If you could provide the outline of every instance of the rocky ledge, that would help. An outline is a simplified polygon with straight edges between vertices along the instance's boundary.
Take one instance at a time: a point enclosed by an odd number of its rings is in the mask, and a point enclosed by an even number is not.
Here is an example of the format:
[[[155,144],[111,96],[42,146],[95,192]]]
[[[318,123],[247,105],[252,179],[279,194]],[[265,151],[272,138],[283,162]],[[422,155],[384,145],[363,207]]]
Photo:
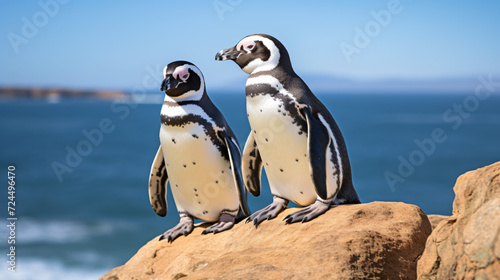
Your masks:
[[[431,231],[431,226],[427,217],[418,206],[394,202],[374,202],[360,205],[344,205],[333,208],[318,218],[307,223],[285,225],[282,219],[297,208],[287,209],[275,219],[262,223],[257,229],[251,224],[239,223],[231,230],[214,235],[200,235],[206,225],[199,225],[188,237],[180,237],[171,244],[156,238],[145,245],[123,266],[113,269],[100,279],[107,280],[140,279],[316,279],[416,279],[416,263],[424,248],[425,242]]]
[[[459,177],[454,188],[455,198],[453,205],[453,215],[442,220],[436,227],[428,239],[424,253],[418,263],[418,279],[500,279],[500,161],[492,165],[467,173]]]
[[[428,217],[415,205],[393,202],[375,202],[358,205],[344,205],[335,207],[309,223],[284,225],[283,218],[297,209],[287,209],[275,219],[265,222],[255,229],[252,224],[239,223],[231,230],[215,235],[200,235],[206,225],[201,223],[188,237],[180,237],[171,244],[156,238],[145,245],[124,265],[108,272],[101,280],[150,279],[346,279],[486,279],[500,279],[500,162],[460,176],[454,188],[456,196],[451,217],[432,215]]]

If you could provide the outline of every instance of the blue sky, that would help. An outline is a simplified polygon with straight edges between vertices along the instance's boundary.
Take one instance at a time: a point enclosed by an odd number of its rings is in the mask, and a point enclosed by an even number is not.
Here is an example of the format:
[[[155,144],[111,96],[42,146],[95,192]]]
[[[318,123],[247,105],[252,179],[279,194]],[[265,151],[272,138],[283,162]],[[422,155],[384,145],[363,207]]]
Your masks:
[[[188,60],[198,65],[205,75],[208,88],[223,88],[226,83],[247,77],[233,62],[219,62],[214,60],[215,52],[234,45],[244,36],[255,33],[266,33],[277,37],[289,50],[295,70],[300,75],[321,75],[373,80],[382,79],[435,79],[455,77],[472,77],[489,74],[500,75],[500,19],[500,1],[426,1],[422,0],[346,1],[262,1],[237,0],[187,1],[148,0],[144,1],[70,1],[43,0],[39,1],[2,1],[0,5],[0,86],[47,86],[81,88],[129,89],[141,84],[149,69],[161,76],[161,69],[170,62],[176,60]],[[340,47],[348,45],[357,48],[357,52],[347,57]],[[359,30],[369,37],[370,41],[355,45]],[[25,36],[26,20],[38,30]],[[391,16],[378,21],[373,13]],[[40,3],[49,3],[49,15]]]

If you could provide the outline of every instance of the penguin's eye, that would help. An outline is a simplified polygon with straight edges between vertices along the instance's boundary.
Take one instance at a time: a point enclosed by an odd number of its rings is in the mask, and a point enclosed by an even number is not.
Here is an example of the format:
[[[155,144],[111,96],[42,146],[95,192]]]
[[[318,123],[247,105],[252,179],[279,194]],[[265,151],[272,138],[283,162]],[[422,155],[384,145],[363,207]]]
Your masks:
[[[181,78],[184,82],[185,81],[189,78],[189,73],[186,73],[182,75]]]
[[[250,44],[246,46],[245,45],[245,49],[249,51],[250,51],[256,46],[254,44]]]

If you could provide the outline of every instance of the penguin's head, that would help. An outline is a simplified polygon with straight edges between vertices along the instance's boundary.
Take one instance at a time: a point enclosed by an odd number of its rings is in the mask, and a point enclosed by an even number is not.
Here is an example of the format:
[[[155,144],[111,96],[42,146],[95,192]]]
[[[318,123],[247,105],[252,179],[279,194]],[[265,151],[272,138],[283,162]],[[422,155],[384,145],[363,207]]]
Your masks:
[[[275,38],[269,35],[263,34],[256,34],[247,36],[239,41],[236,46],[219,51],[214,58],[217,60],[234,60],[242,70],[248,74],[264,71],[268,71],[274,69],[279,65],[285,67],[291,67],[290,59],[286,48]]]
[[[182,98],[194,95],[202,95],[205,89],[205,84],[203,76],[198,67],[191,63],[186,61],[175,61],[166,66],[163,71],[163,81],[160,89],[166,93],[170,98]]]

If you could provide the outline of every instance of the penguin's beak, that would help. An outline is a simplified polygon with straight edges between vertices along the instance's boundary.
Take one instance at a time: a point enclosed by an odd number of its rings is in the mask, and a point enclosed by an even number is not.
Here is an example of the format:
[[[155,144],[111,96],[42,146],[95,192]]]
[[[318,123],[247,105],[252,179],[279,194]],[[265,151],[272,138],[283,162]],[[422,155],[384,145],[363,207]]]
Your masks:
[[[160,90],[163,91],[167,91],[174,87],[173,85],[174,81],[174,79],[172,79],[172,76],[167,76],[162,82]]]
[[[231,48],[225,49],[218,52],[215,57],[215,60],[223,61],[224,60],[235,60],[240,54],[240,52],[235,48],[237,47],[233,47]]]

